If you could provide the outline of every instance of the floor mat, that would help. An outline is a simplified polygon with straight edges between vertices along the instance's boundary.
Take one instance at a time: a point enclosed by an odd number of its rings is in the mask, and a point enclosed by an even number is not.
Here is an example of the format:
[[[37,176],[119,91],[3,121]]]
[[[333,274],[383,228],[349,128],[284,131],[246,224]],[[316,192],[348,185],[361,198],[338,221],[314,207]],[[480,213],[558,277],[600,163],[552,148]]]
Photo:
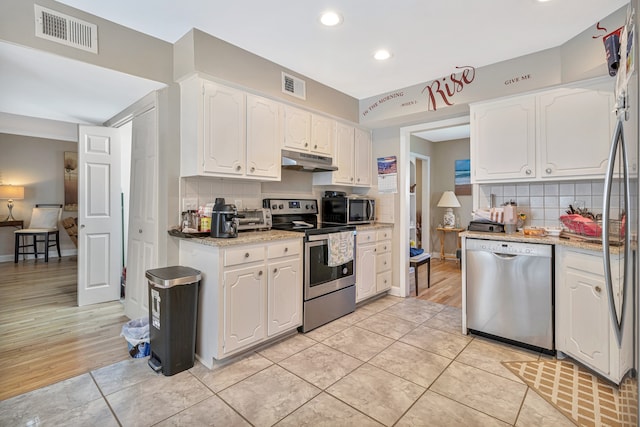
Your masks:
[[[626,378],[618,389],[577,364],[567,360],[543,360],[541,361],[515,362],[503,362],[503,365],[520,378],[543,398],[580,426],[615,426],[626,427],[637,426],[637,412],[638,408],[637,379]]]

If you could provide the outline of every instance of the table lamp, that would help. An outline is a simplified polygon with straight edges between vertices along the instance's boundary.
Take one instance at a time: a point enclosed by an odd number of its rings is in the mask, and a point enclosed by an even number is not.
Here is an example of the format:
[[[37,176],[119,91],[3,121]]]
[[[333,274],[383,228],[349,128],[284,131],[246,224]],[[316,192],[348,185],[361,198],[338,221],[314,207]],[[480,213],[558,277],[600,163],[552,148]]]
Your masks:
[[[9,213],[8,217],[3,221],[15,221],[15,219],[12,215],[13,203],[14,200],[20,200],[24,199],[24,187],[22,186],[4,185],[0,185],[0,199],[8,199],[7,208],[8,206]]]
[[[444,228],[453,228],[455,225],[455,216],[452,208],[460,207],[461,206],[453,191],[445,191],[438,202],[437,207],[442,207],[446,209],[444,214],[443,221]]]

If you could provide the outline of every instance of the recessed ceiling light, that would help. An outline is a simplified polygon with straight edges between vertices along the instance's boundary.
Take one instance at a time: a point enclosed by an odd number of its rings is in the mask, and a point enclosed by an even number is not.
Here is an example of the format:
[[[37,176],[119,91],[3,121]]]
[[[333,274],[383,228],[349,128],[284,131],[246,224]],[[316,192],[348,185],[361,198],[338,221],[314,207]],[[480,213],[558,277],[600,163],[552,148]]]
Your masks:
[[[391,56],[390,52],[384,49],[380,49],[374,53],[374,58],[377,60],[385,60],[391,57]]]
[[[342,16],[336,12],[331,11],[327,11],[322,14],[320,18],[321,23],[326,26],[335,26],[341,23],[342,21]]]

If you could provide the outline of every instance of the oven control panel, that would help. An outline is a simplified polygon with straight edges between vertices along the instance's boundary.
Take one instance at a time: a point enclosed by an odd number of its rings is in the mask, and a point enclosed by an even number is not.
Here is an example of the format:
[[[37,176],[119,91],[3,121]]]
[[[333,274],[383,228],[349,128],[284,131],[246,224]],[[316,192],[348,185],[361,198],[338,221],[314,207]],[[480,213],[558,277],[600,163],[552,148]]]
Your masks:
[[[271,209],[273,215],[292,214],[317,214],[318,212],[317,200],[313,199],[263,199],[263,207]]]

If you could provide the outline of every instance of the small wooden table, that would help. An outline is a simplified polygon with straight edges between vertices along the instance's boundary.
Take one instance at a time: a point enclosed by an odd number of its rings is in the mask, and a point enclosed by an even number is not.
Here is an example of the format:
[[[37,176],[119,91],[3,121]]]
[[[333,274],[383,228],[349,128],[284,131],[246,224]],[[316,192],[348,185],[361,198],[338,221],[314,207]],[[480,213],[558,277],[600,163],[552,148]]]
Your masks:
[[[0,227],[7,227],[9,226],[22,229],[24,228],[23,220],[14,220],[10,221],[0,221]]]
[[[461,249],[461,244],[459,236],[460,232],[464,231],[464,228],[448,228],[440,227],[436,229],[440,232],[440,237],[441,249],[440,258],[441,260],[452,259],[458,259],[454,256],[445,256],[445,246],[446,234],[451,232],[455,233],[457,240],[457,249]]]
[[[410,266],[414,268],[415,281],[416,289],[416,298],[419,294],[418,275],[418,267],[426,263],[428,267],[427,276],[427,287],[430,288],[430,261],[431,257],[430,253],[424,252],[423,253],[409,258]]]

